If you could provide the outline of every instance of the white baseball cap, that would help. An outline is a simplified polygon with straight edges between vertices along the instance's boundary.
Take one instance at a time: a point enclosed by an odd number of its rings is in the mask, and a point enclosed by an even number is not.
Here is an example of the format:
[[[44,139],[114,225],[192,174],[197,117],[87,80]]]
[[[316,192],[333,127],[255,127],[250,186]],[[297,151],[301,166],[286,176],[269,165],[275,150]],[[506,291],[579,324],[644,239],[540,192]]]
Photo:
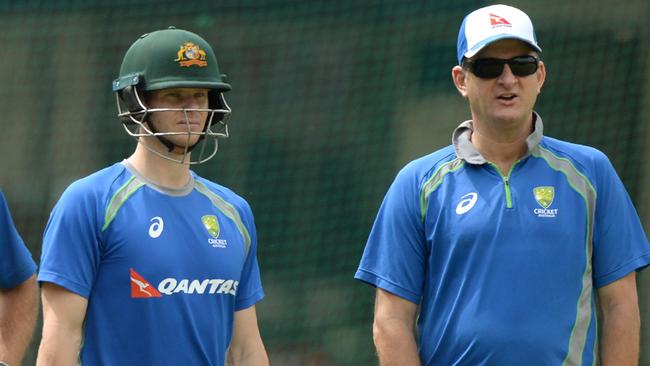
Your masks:
[[[510,6],[498,4],[485,7],[476,10],[466,16],[461,25],[459,32],[457,46],[457,54],[459,65],[460,65],[464,57],[469,58],[473,56],[477,53],[484,47],[498,40],[505,39],[517,39],[525,43],[537,52],[541,52],[541,48],[538,45],[531,20],[525,13],[518,9]]]

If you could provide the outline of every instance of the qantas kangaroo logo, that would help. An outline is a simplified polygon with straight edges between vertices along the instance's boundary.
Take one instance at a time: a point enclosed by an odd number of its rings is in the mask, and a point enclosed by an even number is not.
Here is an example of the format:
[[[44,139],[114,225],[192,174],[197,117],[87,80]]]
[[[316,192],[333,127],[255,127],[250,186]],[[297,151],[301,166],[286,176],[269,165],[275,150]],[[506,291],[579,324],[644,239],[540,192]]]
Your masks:
[[[499,26],[506,26],[511,27],[511,23],[509,22],[504,18],[498,15],[492,14],[490,12],[490,20],[492,27]]]
[[[131,268],[130,270],[131,290],[131,298],[143,298],[162,297],[159,291],[155,288],[147,281],[141,276]]]
[[[220,279],[216,278],[198,279],[192,279],[182,278],[180,279],[168,277],[161,280],[157,287],[147,281],[132,268],[130,268],[131,298],[157,298],[169,295],[181,294],[196,295],[227,295],[236,296],[239,281],[231,279]]]

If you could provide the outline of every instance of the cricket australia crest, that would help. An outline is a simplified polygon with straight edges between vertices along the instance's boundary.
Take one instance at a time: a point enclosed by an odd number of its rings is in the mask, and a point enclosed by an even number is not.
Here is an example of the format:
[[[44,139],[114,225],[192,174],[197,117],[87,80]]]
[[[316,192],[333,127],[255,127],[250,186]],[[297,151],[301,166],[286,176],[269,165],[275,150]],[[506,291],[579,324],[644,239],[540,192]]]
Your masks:
[[[218,221],[215,215],[204,215],[201,219],[203,224],[205,228],[208,232],[213,238],[217,238],[219,236],[220,228]]]
[[[549,209],[554,200],[555,191],[553,186],[540,186],[534,188],[533,191],[534,197],[536,201],[542,208],[538,208],[534,209],[534,213],[539,217],[556,217],[558,213],[558,209]]]

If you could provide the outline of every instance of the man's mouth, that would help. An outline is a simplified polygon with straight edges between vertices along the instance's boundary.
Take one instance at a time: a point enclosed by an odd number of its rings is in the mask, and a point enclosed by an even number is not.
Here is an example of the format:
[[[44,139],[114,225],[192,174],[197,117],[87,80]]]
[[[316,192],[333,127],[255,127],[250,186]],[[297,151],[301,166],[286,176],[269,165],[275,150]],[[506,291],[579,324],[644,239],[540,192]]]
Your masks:
[[[198,126],[199,124],[198,122],[188,121],[181,121],[177,122],[177,125],[188,126],[186,125],[194,126]]]
[[[506,93],[498,96],[497,99],[505,101],[510,101],[514,100],[517,96],[516,94],[510,93]]]

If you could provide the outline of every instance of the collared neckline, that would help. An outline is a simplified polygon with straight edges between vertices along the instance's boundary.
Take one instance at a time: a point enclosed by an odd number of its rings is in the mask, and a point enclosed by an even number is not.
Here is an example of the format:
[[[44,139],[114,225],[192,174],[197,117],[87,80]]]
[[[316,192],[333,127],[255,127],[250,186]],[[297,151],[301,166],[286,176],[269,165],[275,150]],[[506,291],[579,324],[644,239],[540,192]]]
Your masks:
[[[180,188],[171,188],[162,186],[155,183],[148,179],[134,168],[128,160],[124,159],[121,163],[126,169],[138,179],[143,182],[148,186],[155,190],[168,195],[173,196],[184,196],[192,192],[195,185],[195,180],[194,175],[190,170],[190,178],[186,185]]]
[[[457,156],[462,159],[471,164],[480,165],[488,162],[480,153],[472,143],[471,140],[471,136],[473,129],[472,120],[468,120],[461,123],[454,131],[452,137],[452,142]],[[533,112],[534,126],[533,132],[526,138],[527,150],[528,150],[526,154],[522,159],[530,155],[532,151],[536,149],[543,137],[543,123],[541,117],[535,112]]]

